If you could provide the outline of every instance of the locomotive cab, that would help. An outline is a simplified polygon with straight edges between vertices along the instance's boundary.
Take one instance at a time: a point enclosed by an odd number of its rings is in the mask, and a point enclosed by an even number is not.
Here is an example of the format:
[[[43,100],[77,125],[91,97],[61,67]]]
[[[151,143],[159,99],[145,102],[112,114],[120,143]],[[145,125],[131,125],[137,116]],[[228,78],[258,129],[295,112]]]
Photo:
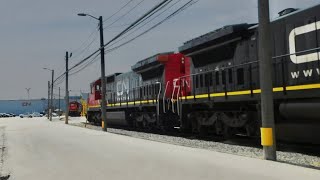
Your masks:
[[[101,99],[101,79],[100,79],[96,81],[91,85],[91,93],[94,97],[94,100],[98,100]]]

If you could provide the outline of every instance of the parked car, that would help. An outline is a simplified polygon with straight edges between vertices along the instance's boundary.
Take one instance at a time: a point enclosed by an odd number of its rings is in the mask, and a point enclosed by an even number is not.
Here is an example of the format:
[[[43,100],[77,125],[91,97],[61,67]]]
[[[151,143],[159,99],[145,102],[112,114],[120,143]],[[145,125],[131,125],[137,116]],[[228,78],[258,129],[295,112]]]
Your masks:
[[[58,114],[53,112],[52,115],[53,117],[57,117],[58,115]],[[48,117],[48,114],[43,115],[46,117]]]
[[[42,117],[44,115],[39,114],[41,113],[35,112],[31,114],[29,114],[33,117]]]
[[[14,117],[12,115],[5,113],[0,113],[0,117]]]
[[[5,113],[6,116],[9,117],[14,117],[9,113]]]
[[[30,113],[26,113],[24,114],[20,114],[19,117],[22,118],[32,118],[32,115]]]
[[[13,117],[15,117],[17,116],[13,113],[7,113],[9,114]]]

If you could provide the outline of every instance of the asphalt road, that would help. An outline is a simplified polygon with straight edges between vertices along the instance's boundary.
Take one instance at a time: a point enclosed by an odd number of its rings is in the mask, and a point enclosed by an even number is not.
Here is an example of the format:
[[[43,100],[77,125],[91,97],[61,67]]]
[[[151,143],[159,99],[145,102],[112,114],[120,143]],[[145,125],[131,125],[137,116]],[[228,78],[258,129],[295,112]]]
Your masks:
[[[212,180],[233,179],[258,180],[286,179],[295,180],[320,179],[320,171],[281,163],[278,163],[204,150],[161,143],[128,137],[104,132],[91,130],[73,126],[65,125],[60,121],[56,120],[49,122],[44,118],[23,119],[17,118],[11,119],[0,119],[0,130],[1,144],[6,147],[1,156],[1,175],[11,174],[10,179],[37,180],[67,180],[71,179],[84,180],[112,179],[149,180],[167,180],[172,179],[195,180],[208,179]]]

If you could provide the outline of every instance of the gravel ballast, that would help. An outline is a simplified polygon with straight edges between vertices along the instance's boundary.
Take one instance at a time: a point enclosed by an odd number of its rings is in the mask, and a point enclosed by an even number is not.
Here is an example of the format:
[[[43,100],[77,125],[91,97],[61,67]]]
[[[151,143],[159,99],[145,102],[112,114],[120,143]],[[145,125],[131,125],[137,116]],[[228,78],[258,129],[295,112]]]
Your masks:
[[[108,128],[108,132],[138,138],[172,144],[189,147],[205,149],[220,152],[249,157],[263,159],[263,152],[262,148],[244,146],[231,144],[222,142],[208,141],[206,140],[192,139],[181,137],[172,136],[155,134],[125,130],[122,129]],[[277,151],[277,159],[279,162],[283,162],[291,164],[320,169],[320,157],[318,156],[308,155],[300,153],[290,152]],[[101,127],[83,123],[78,120],[70,121],[70,125],[78,126],[101,131]]]

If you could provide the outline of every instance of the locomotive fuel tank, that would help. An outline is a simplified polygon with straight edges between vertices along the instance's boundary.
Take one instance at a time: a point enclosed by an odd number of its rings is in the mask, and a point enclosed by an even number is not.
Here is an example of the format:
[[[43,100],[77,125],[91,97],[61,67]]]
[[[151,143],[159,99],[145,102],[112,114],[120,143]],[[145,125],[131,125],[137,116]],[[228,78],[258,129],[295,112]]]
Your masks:
[[[127,124],[126,118],[125,111],[117,111],[115,112],[108,112],[107,115],[107,119],[108,125],[121,126],[128,126],[128,122]]]
[[[301,120],[301,122],[305,122],[302,120],[307,120],[320,122],[320,100],[318,99],[312,100],[314,99],[305,99],[307,100],[303,100],[284,102],[280,104],[279,109],[280,115],[287,120]]]

